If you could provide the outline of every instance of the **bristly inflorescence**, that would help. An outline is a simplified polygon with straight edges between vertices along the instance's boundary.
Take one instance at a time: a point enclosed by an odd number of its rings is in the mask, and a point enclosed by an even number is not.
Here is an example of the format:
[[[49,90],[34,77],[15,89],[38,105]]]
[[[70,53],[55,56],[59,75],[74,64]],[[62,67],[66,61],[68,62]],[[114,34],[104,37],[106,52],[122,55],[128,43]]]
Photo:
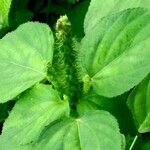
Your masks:
[[[49,70],[50,79],[55,88],[60,92],[61,98],[63,95],[67,95],[70,99],[71,103],[75,103],[72,101],[76,101],[77,98],[78,100],[80,93],[80,85],[78,81],[77,72],[75,63],[76,59],[75,58],[75,54],[73,48],[73,43],[71,29],[71,24],[68,19],[66,15],[65,16],[61,16],[58,20],[56,24],[55,45],[54,51],[53,62],[51,67]]]

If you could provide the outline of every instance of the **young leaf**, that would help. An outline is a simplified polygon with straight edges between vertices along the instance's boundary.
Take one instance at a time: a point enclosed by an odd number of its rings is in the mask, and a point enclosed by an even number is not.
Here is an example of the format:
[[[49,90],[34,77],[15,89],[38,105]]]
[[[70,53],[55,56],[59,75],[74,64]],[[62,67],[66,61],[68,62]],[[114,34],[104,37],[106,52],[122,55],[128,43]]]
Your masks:
[[[114,14],[120,11],[130,8],[135,8],[139,7],[150,8],[150,4],[149,0],[91,0],[90,6],[85,18],[84,27],[85,33],[86,33],[92,30],[96,24],[100,23],[99,22],[102,18],[108,16],[106,15]],[[97,16],[99,17],[94,17]]]
[[[142,81],[144,82],[142,82],[133,90],[128,99],[128,105],[132,113],[139,132],[142,133],[150,132],[150,80],[149,76],[144,80]]]
[[[42,150],[40,149],[47,150],[52,150],[50,149],[56,150],[60,149],[67,150],[92,150],[90,149],[99,150],[121,150],[121,142],[122,138],[120,133],[119,130],[118,125],[114,117],[112,116],[108,113],[104,111],[93,111],[89,112],[84,114],[84,115],[77,119],[69,119],[57,122],[50,124],[48,128],[43,133],[39,139],[37,146],[35,146],[35,150]]]
[[[50,123],[62,117],[70,115],[69,114],[69,108],[68,101],[66,100],[62,101],[55,90],[54,91],[50,85],[48,85],[38,84],[30,90],[24,93],[20,98],[11,112],[7,120],[5,121],[2,134],[0,140],[0,149],[7,149],[16,150],[16,148],[22,145],[29,144],[36,141],[38,138],[43,129]]]
[[[4,38],[0,40],[0,102],[2,103],[12,99],[13,98],[22,92],[43,79],[46,78],[47,68],[47,64],[52,62],[53,48],[53,44],[54,42],[52,33],[50,29],[47,25],[39,23],[28,22],[18,27],[18,29],[13,32],[7,34]]]
[[[132,88],[140,82],[150,71],[150,29],[149,31],[150,25],[150,11],[140,8],[135,9],[129,9],[102,19],[95,27],[91,32],[84,37],[81,43],[80,51],[79,56],[80,68],[84,71],[84,75],[88,74],[90,77],[91,85],[96,93],[103,96],[109,97],[113,97],[119,95]]]

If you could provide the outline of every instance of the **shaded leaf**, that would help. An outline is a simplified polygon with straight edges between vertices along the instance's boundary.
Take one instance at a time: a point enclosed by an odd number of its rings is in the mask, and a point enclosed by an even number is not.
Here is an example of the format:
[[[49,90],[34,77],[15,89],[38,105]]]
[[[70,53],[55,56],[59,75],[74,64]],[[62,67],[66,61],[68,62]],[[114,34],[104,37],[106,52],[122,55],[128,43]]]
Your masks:
[[[90,92],[81,98],[78,103],[77,108],[79,114],[84,114],[86,112],[94,110],[104,110],[110,112],[117,120],[118,121],[121,132],[125,134],[135,134],[136,132],[133,120],[130,112],[126,104],[127,93],[125,96],[125,94],[118,97],[113,98],[109,98],[103,97],[98,95],[93,92]]]
[[[135,122],[139,132],[142,133],[150,132],[150,83],[149,76],[135,88],[129,96],[128,101],[128,105],[132,113],[135,120]]]

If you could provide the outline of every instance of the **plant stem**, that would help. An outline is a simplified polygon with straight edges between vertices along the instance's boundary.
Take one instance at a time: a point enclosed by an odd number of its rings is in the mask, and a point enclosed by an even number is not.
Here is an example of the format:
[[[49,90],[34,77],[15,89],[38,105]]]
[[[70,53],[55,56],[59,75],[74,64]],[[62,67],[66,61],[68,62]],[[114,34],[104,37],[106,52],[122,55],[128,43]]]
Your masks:
[[[138,135],[136,135],[129,149],[129,150],[133,150],[132,149],[136,142],[138,137]]]

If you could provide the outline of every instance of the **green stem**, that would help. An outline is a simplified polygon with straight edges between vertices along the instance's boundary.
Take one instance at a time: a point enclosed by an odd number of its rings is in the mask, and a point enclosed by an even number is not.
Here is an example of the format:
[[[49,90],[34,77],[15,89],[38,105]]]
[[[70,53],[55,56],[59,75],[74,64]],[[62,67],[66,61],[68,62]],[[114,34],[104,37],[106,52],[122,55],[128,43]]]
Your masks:
[[[132,150],[134,145],[135,145],[136,142],[138,138],[138,135],[136,135],[129,149],[130,150]]]

